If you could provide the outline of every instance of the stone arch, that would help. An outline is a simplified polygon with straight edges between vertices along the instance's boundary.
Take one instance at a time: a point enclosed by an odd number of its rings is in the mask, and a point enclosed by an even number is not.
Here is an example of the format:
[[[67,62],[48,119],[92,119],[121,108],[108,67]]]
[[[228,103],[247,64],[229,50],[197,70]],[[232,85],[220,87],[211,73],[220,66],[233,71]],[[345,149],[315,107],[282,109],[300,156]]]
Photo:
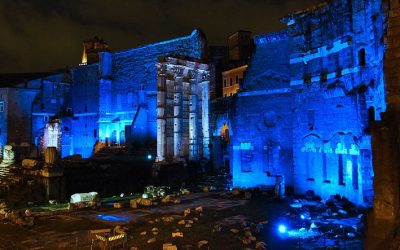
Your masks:
[[[227,115],[223,115],[219,117],[218,117],[216,121],[216,124],[215,129],[213,132],[213,136],[216,137],[223,135],[223,134],[227,128],[228,128],[230,137],[233,135],[232,126],[230,120]]]
[[[225,114],[218,117],[215,124],[215,128],[212,134],[213,138],[212,145],[213,143],[214,161],[214,165],[222,167],[229,168],[230,162],[230,150],[233,133],[232,126],[227,114]]]
[[[332,147],[333,151],[337,153],[338,154],[348,154],[351,150],[354,154],[354,150],[360,151],[359,150],[359,140],[354,134],[350,133],[339,132],[335,134],[328,140]]]
[[[120,141],[120,144],[125,144],[125,130],[121,130],[120,133],[119,137]]]
[[[320,136],[316,134],[309,134],[302,139],[303,144],[301,149],[303,157],[303,161],[306,179],[309,181],[314,181],[317,179],[321,178],[322,175],[320,174],[323,167],[322,157],[324,150],[324,143]]]
[[[230,140],[230,132],[229,127],[227,123],[225,123],[222,127],[220,133],[221,140],[226,141],[224,142],[229,142]]]
[[[322,152],[322,151],[324,148],[324,144],[322,140],[318,135],[314,134],[309,134],[302,139],[303,144],[302,149],[303,152]]]
[[[118,131],[114,130],[111,132],[110,139],[110,140],[112,144],[116,144],[117,142],[117,132]]]

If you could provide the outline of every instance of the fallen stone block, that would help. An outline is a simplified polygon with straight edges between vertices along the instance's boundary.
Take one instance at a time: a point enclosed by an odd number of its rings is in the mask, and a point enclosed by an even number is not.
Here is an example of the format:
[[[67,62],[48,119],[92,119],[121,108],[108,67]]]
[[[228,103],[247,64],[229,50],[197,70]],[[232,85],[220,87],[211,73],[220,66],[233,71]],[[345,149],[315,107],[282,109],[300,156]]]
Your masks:
[[[138,199],[137,202],[139,205],[144,206],[151,206],[153,204],[151,200],[149,199],[148,199],[140,198],[142,199]]]
[[[164,243],[163,246],[163,250],[177,250],[177,246],[172,244],[173,243]]]
[[[36,160],[30,159],[24,159],[22,162],[22,167],[26,169],[32,169],[38,166],[39,164],[40,163]]]
[[[165,216],[161,218],[162,221],[168,223],[173,222],[175,219],[171,216]]]
[[[137,203],[136,199],[131,199],[130,202],[130,208],[136,209],[137,207]]]
[[[202,240],[198,242],[198,247],[199,249],[203,247],[204,246],[208,245],[208,241],[204,240]]]
[[[189,195],[190,193],[190,191],[188,189],[182,188],[181,187],[180,192],[182,195]]]
[[[190,208],[188,208],[184,210],[184,215],[185,217],[189,215],[190,215],[191,212]]]
[[[146,242],[150,244],[151,243],[152,243],[156,242],[156,238],[151,238]]]
[[[183,238],[183,233],[178,231],[179,232],[172,232],[172,236],[173,238],[180,237],[178,238]]]
[[[121,202],[114,202],[113,205],[114,208],[123,208],[124,206],[125,205]]]
[[[265,242],[257,242],[255,246],[255,249],[258,250],[266,250],[267,248],[267,246]]]

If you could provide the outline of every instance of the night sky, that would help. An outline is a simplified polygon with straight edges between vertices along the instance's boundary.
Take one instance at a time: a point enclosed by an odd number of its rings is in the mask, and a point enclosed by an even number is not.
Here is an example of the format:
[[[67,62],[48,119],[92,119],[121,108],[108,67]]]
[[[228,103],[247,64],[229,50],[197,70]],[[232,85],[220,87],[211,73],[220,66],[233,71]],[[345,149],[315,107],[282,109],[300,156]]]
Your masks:
[[[285,28],[280,22],[280,18],[296,10],[305,8],[324,1],[320,0],[179,0],[0,0],[0,73],[32,72],[56,70],[66,66],[73,67],[80,63],[82,48],[82,41],[92,38],[96,35],[107,41],[113,51],[121,50],[176,37],[188,35],[194,28],[199,27],[205,32],[210,45],[225,45],[227,36],[237,30],[249,30],[256,34],[260,34]]]

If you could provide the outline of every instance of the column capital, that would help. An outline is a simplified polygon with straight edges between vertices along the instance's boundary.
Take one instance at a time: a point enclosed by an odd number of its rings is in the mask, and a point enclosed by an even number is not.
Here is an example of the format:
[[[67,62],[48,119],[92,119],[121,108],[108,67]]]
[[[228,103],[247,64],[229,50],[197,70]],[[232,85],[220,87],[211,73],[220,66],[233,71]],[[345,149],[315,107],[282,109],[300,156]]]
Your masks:
[[[184,69],[182,67],[178,66],[173,66],[171,70],[171,72],[174,76],[174,78],[181,77],[181,78],[183,77]]]
[[[167,71],[167,66],[164,64],[162,64],[158,63],[157,66],[157,76],[160,77],[165,76]]]
[[[193,70],[188,70],[188,78],[191,80],[195,80],[197,81],[198,76],[198,72],[199,71],[195,70],[191,69]]]
[[[202,82],[209,81],[210,81],[210,74],[207,70],[207,72],[203,72],[201,76],[201,78]]]

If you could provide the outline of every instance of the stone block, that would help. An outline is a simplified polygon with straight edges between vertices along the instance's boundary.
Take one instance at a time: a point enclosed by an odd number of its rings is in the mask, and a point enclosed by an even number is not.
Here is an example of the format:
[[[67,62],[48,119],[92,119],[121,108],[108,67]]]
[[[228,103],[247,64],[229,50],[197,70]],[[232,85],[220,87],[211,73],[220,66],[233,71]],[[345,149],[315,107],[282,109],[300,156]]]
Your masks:
[[[32,169],[38,166],[39,162],[37,160],[31,159],[24,159],[22,162],[22,167],[26,169]]]

